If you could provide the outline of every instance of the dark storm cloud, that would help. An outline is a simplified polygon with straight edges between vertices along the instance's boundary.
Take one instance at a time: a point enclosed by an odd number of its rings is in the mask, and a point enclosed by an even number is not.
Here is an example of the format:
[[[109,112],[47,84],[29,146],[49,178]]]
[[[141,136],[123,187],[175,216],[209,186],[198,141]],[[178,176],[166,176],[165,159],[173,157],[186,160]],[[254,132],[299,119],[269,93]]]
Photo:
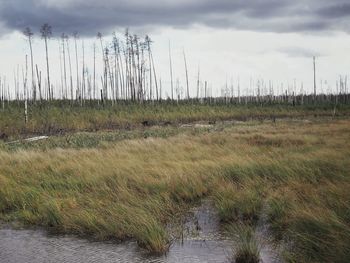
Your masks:
[[[156,0],[63,0],[0,0],[0,24],[3,28],[0,33],[6,30],[21,30],[27,26],[37,29],[44,23],[50,23],[53,27],[55,32],[59,33],[64,32],[69,33],[77,31],[84,35],[95,35],[97,31],[110,32],[116,28],[131,27],[159,27],[163,26],[186,27],[195,24],[205,25],[210,27],[231,28],[259,31],[280,32],[293,32],[334,30],[347,31],[350,26],[350,4],[342,0],[306,0],[302,1],[286,0],[167,0],[160,1]]]
[[[346,17],[350,18],[350,3],[331,3],[330,5],[320,8],[317,13],[322,17],[329,18],[339,18]]]

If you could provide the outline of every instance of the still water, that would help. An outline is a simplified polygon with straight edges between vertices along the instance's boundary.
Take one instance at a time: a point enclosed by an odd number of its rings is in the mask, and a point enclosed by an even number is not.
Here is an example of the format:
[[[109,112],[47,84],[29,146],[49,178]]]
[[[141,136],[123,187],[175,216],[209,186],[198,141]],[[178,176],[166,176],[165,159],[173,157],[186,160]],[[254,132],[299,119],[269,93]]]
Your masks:
[[[114,262],[157,263],[170,263],[181,262],[188,263],[205,262],[220,263],[231,262],[234,246],[234,242],[220,230],[217,216],[211,207],[205,201],[202,205],[193,210],[191,214],[185,221],[181,229],[182,234],[178,241],[173,242],[167,254],[160,256],[151,256],[139,248],[135,242],[125,242],[120,244],[104,242],[94,242],[69,236],[54,236],[48,235],[44,230],[18,230],[8,227],[2,227],[0,230],[0,263],[42,263],[53,262],[57,263],[70,262],[101,262],[110,263]],[[267,263],[276,263],[280,262],[275,251],[271,246],[264,244],[261,249],[261,254],[262,262]]]

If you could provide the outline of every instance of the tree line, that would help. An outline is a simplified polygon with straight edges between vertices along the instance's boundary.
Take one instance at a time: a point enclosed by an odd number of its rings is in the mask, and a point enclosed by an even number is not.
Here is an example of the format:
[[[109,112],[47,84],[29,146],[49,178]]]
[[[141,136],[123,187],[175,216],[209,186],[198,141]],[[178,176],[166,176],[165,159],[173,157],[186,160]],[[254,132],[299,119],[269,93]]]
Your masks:
[[[32,30],[28,27],[22,32],[28,42],[29,52],[25,59],[25,65],[22,69],[22,77],[18,71],[15,75],[15,98],[28,100],[34,103],[38,101],[59,99],[75,101],[82,103],[86,100],[108,100],[112,101],[125,100],[137,101],[152,100],[160,100],[162,96],[162,82],[158,77],[152,51],[152,40],[147,34],[143,39],[136,34],[132,34],[126,29],[122,40],[114,33],[111,41],[105,41],[101,32],[97,33],[98,44],[93,43],[93,65],[91,71],[87,64],[84,40],[79,41],[79,36],[78,32],[68,35],[63,33],[57,38],[59,45],[60,83],[55,86],[51,81],[49,41],[53,38],[52,27],[46,23],[40,29],[40,36],[44,43],[46,60],[45,79],[34,59],[33,48],[33,40],[35,36]],[[98,74],[97,59],[101,59],[102,65],[102,75]],[[3,97],[10,97],[9,90],[5,91],[6,86],[3,78]],[[23,93],[20,92],[19,85],[21,77],[23,84]],[[73,76],[73,67],[75,67],[75,76]],[[98,57],[98,48],[101,58]],[[74,49],[71,49],[72,41]]]
[[[51,25],[45,23],[40,28],[38,37],[42,39],[45,50],[45,65],[44,74],[35,61],[33,46],[33,40],[36,36],[29,26],[23,30],[28,46],[29,55],[25,55],[25,62],[21,69],[18,65],[14,75],[14,92],[10,92],[10,86],[8,80],[0,77],[0,97],[3,108],[6,101],[15,100],[33,104],[44,101],[61,100],[66,100],[83,105],[87,101],[97,101],[101,103],[116,103],[120,101],[132,101],[141,103],[145,101],[160,101],[165,97],[161,78],[157,72],[152,50],[152,39],[147,35],[142,38],[126,29],[122,37],[118,37],[114,32],[112,39],[106,40],[100,31],[96,35],[96,40],[93,44],[92,60],[94,65],[87,63],[84,39],[80,39],[77,31],[70,35],[63,33],[58,36],[54,37]],[[267,82],[258,79],[254,84],[251,79],[249,87],[242,92],[239,80],[234,84],[228,85],[227,80],[217,96],[213,95],[212,85],[201,79],[199,65],[196,83],[194,87],[195,94],[191,99],[188,66],[185,52],[183,49],[183,57],[185,81],[185,89],[180,84],[179,78],[174,82],[171,47],[169,41],[169,56],[170,94],[166,96],[172,101],[193,100],[226,103],[246,104],[251,103],[293,103],[301,104],[320,101],[343,102],[349,102],[347,76],[341,76],[336,84],[337,93],[329,92],[328,94],[317,92],[316,77],[316,61],[313,57],[313,66],[314,94],[307,96],[304,91],[302,82],[299,93],[295,84],[286,88],[274,85],[271,81]],[[59,61],[59,83],[52,84],[50,56],[51,51],[48,43],[54,39],[58,41]],[[102,64],[102,68],[97,67]]]

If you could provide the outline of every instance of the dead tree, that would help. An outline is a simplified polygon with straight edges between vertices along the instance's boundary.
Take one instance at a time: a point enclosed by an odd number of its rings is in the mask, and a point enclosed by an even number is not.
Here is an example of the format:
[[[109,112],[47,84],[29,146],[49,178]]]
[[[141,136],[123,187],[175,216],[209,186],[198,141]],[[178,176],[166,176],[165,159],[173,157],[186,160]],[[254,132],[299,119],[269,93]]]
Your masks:
[[[185,66],[186,79],[187,93],[187,97],[188,101],[190,99],[189,88],[188,72],[187,66],[187,62],[185,52],[183,49],[183,54]]]
[[[50,94],[51,93],[50,90],[51,86],[50,81],[50,74],[49,63],[48,46],[48,39],[50,39],[52,34],[52,29],[50,25],[46,23],[41,27],[41,29],[40,30],[42,38],[43,38],[45,43],[46,57],[47,78],[48,89],[48,93]],[[50,96],[49,99],[51,99]]]
[[[103,92],[104,98],[107,98],[107,68],[105,54],[105,50],[103,46],[102,33],[98,32],[97,37],[100,41],[102,55],[103,69]]]
[[[93,57],[93,96],[95,100],[96,97],[96,45],[94,41],[93,48],[93,54],[94,52]]]
[[[80,92],[80,88],[79,71],[78,54],[77,47],[77,43],[78,33],[76,32],[74,32],[73,37],[74,37],[75,53],[76,69],[76,88],[77,96],[76,100],[77,99],[81,96]]]
[[[68,56],[68,60],[70,76],[70,85],[71,101],[73,102],[74,97],[73,94],[73,82],[72,69],[71,60],[70,49],[69,38],[67,34],[66,39],[66,44]]]
[[[159,100],[158,85],[156,73],[153,56],[151,49],[151,44],[152,42],[149,36],[147,34],[144,42],[148,44],[147,45],[149,55],[150,77],[150,91],[152,91],[151,87],[152,81],[151,83],[152,76],[152,72],[153,70],[154,82],[155,82],[156,96],[157,100]]]
[[[314,55],[313,60],[313,71],[314,75],[313,73],[314,81],[314,101],[316,101],[316,94],[317,96],[316,89],[316,59]]]
[[[61,52],[62,53],[61,49],[62,49],[60,40],[58,38],[59,54],[59,59],[60,69],[60,73],[61,79],[60,77],[61,82],[60,93],[60,97],[64,96],[63,95],[63,85],[64,87],[63,83],[64,83],[63,77],[62,62],[62,56]]]
[[[24,116],[25,124],[27,124],[28,120],[28,112],[27,95],[27,82],[28,76],[27,78],[28,72],[28,61],[27,56],[26,54],[25,61],[25,74],[22,66],[22,70],[23,81],[24,93],[24,99],[25,103],[24,108]]]
[[[199,99],[199,95],[200,83],[200,67],[198,64],[198,68],[197,83],[197,101]]]
[[[151,100],[153,99],[152,88],[152,67],[151,50],[151,40],[148,35],[145,38],[145,42],[147,46],[149,65],[149,99]]]
[[[68,98],[67,97],[67,78],[66,67],[66,63],[65,46],[65,42],[68,37],[65,33],[62,33],[61,38],[62,43],[63,59],[63,65],[64,81],[64,99]]]
[[[114,59],[114,77],[115,95],[115,99],[118,100],[119,98],[119,83],[118,78],[120,74],[119,73],[119,54],[118,56],[119,50],[119,42],[118,38],[114,35],[113,37],[113,41]]]
[[[40,102],[42,102],[42,96],[41,81],[41,70],[39,73],[38,67],[36,64],[36,69],[38,84],[39,94]]]
[[[33,51],[32,46],[32,42],[34,33],[33,33],[29,27],[27,27],[23,32],[23,33],[27,38],[29,44],[31,60],[31,64],[32,80],[32,94],[33,100],[35,103],[36,97],[36,87],[34,71]]]
[[[170,40],[169,42],[169,57],[170,69],[171,85],[171,99],[174,100],[174,94],[173,79],[173,71],[172,64],[171,51]]]
[[[85,71],[86,73],[85,68],[85,50],[84,39],[82,42],[82,86],[81,103],[81,107],[85,102],[86,85]]]

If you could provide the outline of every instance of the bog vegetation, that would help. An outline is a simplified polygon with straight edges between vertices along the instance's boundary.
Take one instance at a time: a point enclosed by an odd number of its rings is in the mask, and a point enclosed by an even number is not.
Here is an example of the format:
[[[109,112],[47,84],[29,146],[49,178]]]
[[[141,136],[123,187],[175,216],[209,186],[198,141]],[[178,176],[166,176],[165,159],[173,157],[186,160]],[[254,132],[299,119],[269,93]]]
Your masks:
[[[170,134],[160,134],[162,128],[151,127],[126,140],[116,135],[115,141],[103,133],[79,133],[71,141],[54,137],[38,145],[30,142],[26,147],[1,144],[0,159],[0,217],[3,221],[42,226],[52,231],[92,237],[98,240],[114,239],[121,240],[133,238],[143,247],[153,252],[165,252],[170,243],[166,227],[167,222],[204,197],[213,199],[223,224],[228,225],[243,224],[241,232],[242,250],[237,252],[237,257],[241,258],[258,251],[252,232],[265,206],[271,231],[276,242],[284,244],[284,258],[291,262],[346,262],[350,255],[349,197],[350,177],[349,148],[350,122],[346,119],[305,121],[250,122],[195,129],[167,128]],[[91,146],[78,143],[89,140],[96,135],[102,143]],[[146,131],[151,135],[147,138],[143,138]],[[51,143],[59,147],[45,147]]]

